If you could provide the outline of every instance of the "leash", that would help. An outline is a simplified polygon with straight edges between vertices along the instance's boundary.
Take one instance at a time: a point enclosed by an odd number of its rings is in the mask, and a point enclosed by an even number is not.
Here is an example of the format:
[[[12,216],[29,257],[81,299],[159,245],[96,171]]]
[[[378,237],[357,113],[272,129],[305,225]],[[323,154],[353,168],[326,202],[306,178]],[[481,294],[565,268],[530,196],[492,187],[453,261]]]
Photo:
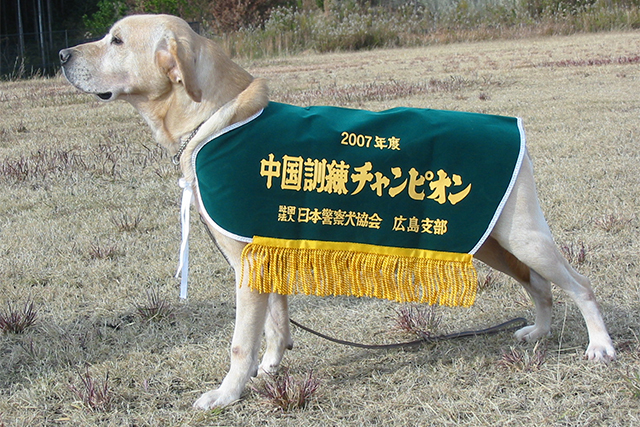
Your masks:
[[[290,318],[289,320],[291,324],[307,332],[334,343],[358,348],[382,350],[383,349],[392,349],[409,347],[413,347],[428,343],[470,337],[499,334],[497,333],[512,331],[527,326],[527,319],[519,317],[485,329],[464,331],[455,333],[433,336],[426,335],[417,340],[406,342],[390,344],[367,344],[357,343],[328,336],[303,325]],[[206,221],[200,215],[200,220],[205,226],[206,231],[211,239],[225,257],[226,261],[230,264],[207,225]],[[186,296],[186,286],[185,288],[185,298]]]
[[[339,344],[358,348],[369,349],[390,349],[419,346],[426,343],[442,341],[468,337],[487,335],[493,335],[502,332],[510,331],[518,329],[527,325],[527,320],[524,318],[516,318],[488,328],[477,330],[473,330],[435,336],[425,336],[417,340],[407,342],[391,344],[363,344],[339,339],[328,336],[305,326],[289,318],[291,324],[303,330],[326,340]]]

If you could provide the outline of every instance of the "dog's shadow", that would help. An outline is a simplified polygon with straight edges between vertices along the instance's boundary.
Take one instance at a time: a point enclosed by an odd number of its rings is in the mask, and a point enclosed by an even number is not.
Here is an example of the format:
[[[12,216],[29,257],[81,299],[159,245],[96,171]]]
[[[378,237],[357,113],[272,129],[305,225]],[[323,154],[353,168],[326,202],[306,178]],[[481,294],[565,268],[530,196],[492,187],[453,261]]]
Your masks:
[[[343,382],[357,382],[370,377],[381,375],[391,375],[400,370],[409,367],[420,370],[430,370],[437,366],[450,365],[459,360],[472,358],[481,361],[499,358],[499,349],[515,345],[510,332],[505,332],[499,335],[470,337],[452,340],[426,343],[407,347],[381,350],[377,349],[353,349],[353,352],[347,352],[330,361],[328,370],[333,379]]]
[[[5,334],[0,336],[0,368],[5,374],[1,376],[0,387],[6,388],[16,384],[28,383],[32,377],[55,375],[60,372],[84,372],[87,367],[140,354],[169,354],[178,346],[194,343],[228,342],[233,330],[234,307],[232,303],[190,300],[186,302],[170,302],[166,311],[158,313],[141,312],[140,306],[130,304],[122,311],[95,313],[80,313],[74,318],[61,323],[57,319],[41,315],[35,325],[21,334]],[[219,351],[225,354],[227,345]]]
[[[380,350],[352,348],[332,352],[337,355],[332,358],[326,358],[326,373],[334,382],[350,384],[368,380],[381,375],[392,375],[400,370],[433,371],[447,366],[463,364],[469,366],[488,367],[488,369],[499,369],[513,352],[535,357],[538,352],[547,360],[561,353],[572,353],[571,357],[581,360],[585,342],[582,333],[583,321],[578,310],[571,310],[565,319],[562,310],[558,309],[554,313],[554,321],[552,325],[552,334],[547,338],[538,342],[521,342],[514,339],[513,330],[505,331],[490,335],[481,335],[427,343],[414,346]],[[606,320],[611,326],[611,334],[621,353],[640,351],[640,342],[635,327],[640,321],[640,311],[632,310],[626,313],[604,305],[605,313],[616,313]],[[513,315],[524,315],[530,322],[533,314],[524,312]],[[486,319],[478,320],[479,324],[484,324]],[[395,338],[389,337],[390,342]]]

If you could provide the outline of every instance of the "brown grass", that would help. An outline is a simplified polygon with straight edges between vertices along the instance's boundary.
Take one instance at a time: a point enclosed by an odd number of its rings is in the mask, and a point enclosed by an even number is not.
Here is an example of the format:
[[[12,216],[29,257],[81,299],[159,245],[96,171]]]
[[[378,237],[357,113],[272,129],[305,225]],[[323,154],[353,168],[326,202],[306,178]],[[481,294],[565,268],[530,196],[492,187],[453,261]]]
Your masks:
[[[396,328],[402,331],[407,332],[422,339],[426,339],[435,336],[442,320],[437,311],[437,306],[404,305],[397,309]]]
[[[171,319],[174,315],[174,309],[171,303],[161,295],[157,289],[151,289],[146,291],[146,300],[137,304],[136,309],[138,314],[143,320],[150,321],[159,321],[165,319]]]
[[[21,307],[17,307],[9,301],[5,310],[0,310],[0,331],[6,333],[17,334],[21,334],[36,323],[38,312],[33,302],[29,300]]]
[[[196,219],[192,227],[190,299],[179,302],[175,272],[180,235],[178,174],[136,113],[124,103],[102,103],[76,92],[59,78],[0,83],[0,307],[19,307],[30,298],[38,309],[38,324],[20,334],[0,334],[0,426],[311,426],[504,425],[611,426],[639,424],[640,374],[640,274],[639,251],[640,171],[639,64],[617,58],[635,58],[640,50],[640,33],[630,32],[439,45],[421,48],[275,58],[244,63],[253,73],[270,79],[275,100],[309,104],[334,104],[378,110],[402,105],[523,116],[542,206],[559,246],[566,247],[577,268],[591,278],[620,359],[605,367],[581,359],[588,339],[580,312],[565,294],[554,290],[553,335],[541,345],[516,343],[508,334],[436,343],[409,350],[369,351],[335,345],[293,328],[295,347],[283,361],[299,379],[312,370],[320,385],[311,405],[285,413],[265,407],[263,397],[248,390],[239,403],[219,411],[195,412],[190,405],[203,391],[216,387],[226,372],[234,318],[233,274]],[[293,297],[290,304],[293,318],[325,333],[354,341],[383,343],[403,340],[395,326],[398,304],[370,299]],[[501,275],[479,269],[483,287],[472,309],[438,308],[438,334],[483,327],[521,315],[533,321],[533,308],[519,285]],[[69,385],[81,391],[88,371],[96,389],[112,397],[101,410],[92,410]],[[139,311],[161,307],[163,301],[171,307],[168,321],[148,321]],[[146,294],[151,283],[157,300]]]
[[[309,371],[304,378],[298,378],[291,374],[288,368],[284,367],[277,374],[269,374],[255,385],[249,386],[253,391],[264,398],[266,403],[273,406],[283,412],[290,412],[306,408],[310,403],[314,397],[320,386],[320,381],[314,376],[313,371]]]
[[[109,373],[107,372],[103,381],[98,380],[93,377],[87,367],[84,373],[78,373],[79,381],[80,385],[70,384],[69,387],[85,408],[90,411],[107,412],[111,410],[114,397],[109,385]]]
[[[546,353],[546,348],[538,349],[540,348],[542,341],[537,343],[532,350],[524,349],[512,348],[508,351],[503,353],[502,357],[497,363],[500,367],[511,370],[526,372],[535,371],[541,369],[545,361]]]

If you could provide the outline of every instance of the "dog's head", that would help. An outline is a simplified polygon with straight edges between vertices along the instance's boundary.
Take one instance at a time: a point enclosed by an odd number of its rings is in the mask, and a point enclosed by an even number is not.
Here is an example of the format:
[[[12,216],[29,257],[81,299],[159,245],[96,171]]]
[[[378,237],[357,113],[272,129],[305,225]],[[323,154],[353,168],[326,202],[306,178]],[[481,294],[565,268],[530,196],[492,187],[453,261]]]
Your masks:
[[[93,94],[106,101],[121,99],[132,101],[137,98],[143,101],[161,98],[171,91],[174,86],[181,86],[192,101],[201,102],[202,92],[195,69],[198,58],[198,49],[201,44],[200,38],[185,21],[176,17],[165,15],[137,15],[124,18],[116,23],[105,37],[100,40],[60,51],[60,58],[64,75],[72,85],[84,92]]]
[[[229,120],[233,121],[248,117],[267,104],[266,83],[254,84],[262,89],[258,91],[245,91],[255,81],[250,74],[232,61],[216,43],[195,33],[187,22],[177,17],[166,15],[132,15],[117,22],[105,37],[100,40],[59,51],[63,72],[70,83],[83,92],[93,94],[105,101],[121,99],[131,103],[145,119],[152,129],[156,141],[174,153],[178,150],[180,139],[189,134],[200,124],[210,118],[223,106],[233,100],[237,101]]]

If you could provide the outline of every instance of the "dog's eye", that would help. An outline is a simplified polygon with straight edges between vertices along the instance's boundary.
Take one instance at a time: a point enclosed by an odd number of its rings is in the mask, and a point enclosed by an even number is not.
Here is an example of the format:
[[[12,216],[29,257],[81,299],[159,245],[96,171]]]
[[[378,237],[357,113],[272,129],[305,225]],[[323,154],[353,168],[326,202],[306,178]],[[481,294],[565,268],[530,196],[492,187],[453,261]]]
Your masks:
[[[123,44],[123,43],[122,39],[118,38],[117,36],[113,36],[111,40],[111,44],[114,45],[119,45]]]

